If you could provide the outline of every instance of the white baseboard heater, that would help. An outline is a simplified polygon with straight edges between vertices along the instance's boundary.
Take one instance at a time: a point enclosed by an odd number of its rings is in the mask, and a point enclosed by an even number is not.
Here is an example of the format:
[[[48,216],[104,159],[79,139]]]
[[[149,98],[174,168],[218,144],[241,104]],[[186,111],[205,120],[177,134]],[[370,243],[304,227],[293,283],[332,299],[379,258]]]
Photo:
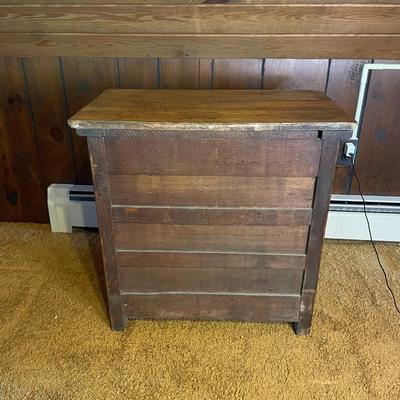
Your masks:
[[[48,206],[50,223],[52,232],[60,232],[71,233],[73,227],[95,228],[98,226],[94,191],[93,186],[89,185],[57,184],[53,184],[48,187],[47,193],[48,197]]]
[[[48,187],[48,207],[52,232],[72,232],[73,227],[93,228],[97,227],[97,221],[94,191],[91,185],[53,184]],[[356,195],[332,195],[325,237],[331,239],[362,240],[369,240],[369,236],[361,197]],[[374,240],[381,241],[400,242],[400,197],[390,196],[364,196],[366,201],[366,207]]]
[[[369,240],[369,234],[361,196],[355,195],[332,195],[331,200],[325,237],[332,239]],[[372,239],[378,241],[400,242],[400,197],[392,196],[368,196],[364,196],[366,204],[366,209],[371,228]]]

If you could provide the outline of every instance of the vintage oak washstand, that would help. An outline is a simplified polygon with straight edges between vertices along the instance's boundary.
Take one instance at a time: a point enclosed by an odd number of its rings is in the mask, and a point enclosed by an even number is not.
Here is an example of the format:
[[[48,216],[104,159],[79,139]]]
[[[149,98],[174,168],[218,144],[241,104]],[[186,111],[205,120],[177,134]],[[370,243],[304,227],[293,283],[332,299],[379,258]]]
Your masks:
[[[124,330],[128,318],[171,318],[294,322],[296,334],[307,334],[310,328],[332,180],[340,141],[348,139],[354,126],[352,120],[325,95],[314,91],[147,90],[109,89],[68,121],[79,135],[87,136],[91,160],[108,295],[108,302],[112,329]]]

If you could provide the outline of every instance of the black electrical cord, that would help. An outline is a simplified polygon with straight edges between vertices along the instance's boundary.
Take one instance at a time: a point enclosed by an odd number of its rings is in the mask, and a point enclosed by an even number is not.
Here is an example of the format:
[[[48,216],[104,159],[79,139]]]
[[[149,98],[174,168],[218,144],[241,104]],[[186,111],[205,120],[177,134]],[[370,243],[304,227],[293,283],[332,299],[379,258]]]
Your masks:
[[[381,261],[380,257],[373,239],[369,219],[367,213],[366,206],[366,202],[363,194],[362,194],[360,181],[357,175],[355,168],[354,162],[352,162],[353,173],[355,178],[357,182],[358,188],[359,193],[362,199],[363,205],[364,214],[366,219],[370,240],[375,253],[379,265],[383,273],[385,279],[386,285],[392,297],[394,306],[398,313],[400,314],[400,308],[397,303],[395,295],[389,283],[387,273]]]

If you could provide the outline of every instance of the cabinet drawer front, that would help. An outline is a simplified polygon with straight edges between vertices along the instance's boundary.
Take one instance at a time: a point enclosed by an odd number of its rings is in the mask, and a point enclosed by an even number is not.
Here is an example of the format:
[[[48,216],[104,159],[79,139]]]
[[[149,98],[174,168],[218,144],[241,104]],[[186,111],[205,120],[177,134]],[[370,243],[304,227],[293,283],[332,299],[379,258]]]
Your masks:
[[[158,176],[136,175],[109,175],[112,203],[120,205],[188,206],[225,207],[253,207],[310,208],[312,204],[315,178],[239,177],[203,176]]]
[[[152,268],[134,267],[129,267],[119,268],[120,289],[122,293],[149,292],[217,292],[252,293],[291,294],[300,294],[303,274],[303,270],[263,269],[221,268],[174,268],[168,267]]]
[[[147,138],[135,138],[107,139],[107,154],[109,173],[117,175],[151,175],[216,176],[220,175],[258,177],[268,176],[283,177],[313,177],[317,175],[321,150],[321,140],[295,140],[272,139],[201,139],[191,138],[181,139],[153,137]]]
[[[192,225],[261,225],[278,226],[309,225],[311,221],[312,209],[248,209],[236,208],[232,209],[210,208],[184,208],[144,206],[133,207],[119,206],[112,208],[113,222],[127,222],[151,224]]]
[[[117,249],[164,250],[174,250],[220,252],[232,252],[290,253],[305,254],[309,226],[224,226],[202,225],[169,225],[149,224],[115,223],[115,240]]]
[[[299,316],[300,296],[259,295],[253,296],[230,295],[184,294],[169,295],[122,295],[123,307],[128,318],[175,319],[232,320],[247,321],[297,321]]]
[[[157,268],[161,267],[184,268],[231,268],[252,269],[256,268],[261,269],[296,269],[303,270],[305,267],[306,256],[302,255],[244,254],[201,253],[175,252],[166,252],[158,251],[154,252],[148,251],[136,251],[124,252],[118,251],[116,254],[117,263],[119,267],[150,267]]]

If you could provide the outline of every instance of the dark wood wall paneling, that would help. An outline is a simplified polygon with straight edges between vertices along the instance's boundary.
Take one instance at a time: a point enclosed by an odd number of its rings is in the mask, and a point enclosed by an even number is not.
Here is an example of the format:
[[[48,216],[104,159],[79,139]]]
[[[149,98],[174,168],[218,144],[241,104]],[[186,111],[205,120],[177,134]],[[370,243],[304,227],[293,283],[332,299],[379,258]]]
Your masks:
[[[116,60],[112,58],[62,58],[61,62],[63,73],[65,89],[66,107],[68,111],[68,116],[71,116],[108,88],[119,86],[118,73],[116,66]],[[72,135],[75,160],[75,166],[77,174],[77,182],[83,184],[91,182],[91,173],[88,152],[87,143],[85,139],[74,134]]]
[[[135,88],[266,89],[312,89],[324,91],[335,100],[350,114],[354,114],[362,64],[369,60],[355,60],[233,59],[165,59],[34,57],[16,58],[0,58],[1,77],[5,78],[0,80],[1,123],[1,173],[0,220],[47,221],[46,200],[46,189],[49,184],[57,182],[91,184],[91,178],[86,140],[74,134],[67,126],[66,119],[93,99],[105,89],[111,87]],[[386,109],[384,101],[397,102],[399,78],[389,71],[384,72],[388,79],[379,71],[372,77],[367,109],[373,108],[375,112],[368,112],[363,124],[363,133],[358,164],[363,178],[363,185],[369,191],[371,187],[378,193],[387,193],[388,181],[398,176],[397,159],[394,155],[384,153],[385,144],[389,142],[391,151],[395,152],[398,147],[399,138],[390,127],[396,117],[390,107]],[[346,167],[337,167],[335,191],[339,193],[347,193],[351,186],[351,171]],[[380,175],[389,169],[384,165],[385,159],[391,157],[390,175],[384,178]],[[386,122],[387,129],[381,127],[376,139],[376,128]],[[398,187],[391,187],[391,192],[398,194]],[[370,182],[369,178],[371,174],[376,178]]]
[[[360,146],[356,161],[356,170],[361,182],[361,186],[364,192],[371,194],[400,195],[400,87],[400,70],[375,70],[371,72],[369,87],[365,105],[364,117],[362,121]],[[358,187],[353,179],[351,192],[358,195]],[[375,60],[375,63],[400,63],[392,60]]]
[[[0,58],[0,161],[1,165],[0,184],[1,193],[0,202],[0,214],[2,220],[18,221],[22,220],[29,221],[47,221],[45,190],[43,183],[43,170],[40,159],[38,142],[32,118],[32,113],[25,72],[22,60],[17,58]]]

